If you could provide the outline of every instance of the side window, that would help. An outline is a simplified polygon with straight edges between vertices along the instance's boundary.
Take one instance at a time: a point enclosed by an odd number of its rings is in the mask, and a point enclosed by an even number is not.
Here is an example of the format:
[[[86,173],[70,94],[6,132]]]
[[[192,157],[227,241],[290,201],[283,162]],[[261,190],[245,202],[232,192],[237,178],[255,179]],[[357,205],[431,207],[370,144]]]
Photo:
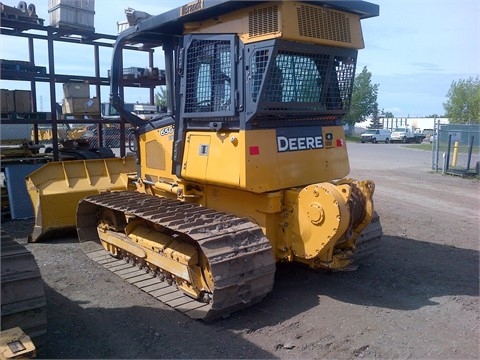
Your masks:
[[[251,58],[250,69],[251,67],[252,77],[251,85],[252,101],[257,102],[263,78],[268,64],[270,50],[257,50]]]
[[[231,41],[225,40],[193,40],[187,51],[186,68],[186,73],[187,79],[185,83],[185,113],[212,112],[217,112],[232,111],[234,106],[232,99],[232,48]]]
[[[211,68],[210,64],[206,63],[199,64],[198,74],[196,80],[197,84],[196,89],[196,100],[197,104],[206,104],[210,102],[211,96],[211,85],[212,81],[211,72]]]

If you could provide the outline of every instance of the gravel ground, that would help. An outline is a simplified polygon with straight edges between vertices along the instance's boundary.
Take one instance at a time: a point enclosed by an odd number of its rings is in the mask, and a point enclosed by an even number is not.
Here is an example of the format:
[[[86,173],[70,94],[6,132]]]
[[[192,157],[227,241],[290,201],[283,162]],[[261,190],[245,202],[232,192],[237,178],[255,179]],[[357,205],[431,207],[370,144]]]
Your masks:
[[[35,255],[45,283],[48,307],[48,323],[47,344],[39,353],[40,358],[286,358],[318,359],[389,358],[476,359],[480,357],[479,257],[480,181],[434,174],[430,171],[431,153],[397,145],[348,143],[352,168],[351,177],[372,179],[376,182],[375,202],[384,230],[383,245],[377,254],[362,265],[357,271],[341,273],[316,272],[290,264],[278,264],[274,291],[259,304],[212,323],[191,320],[130,285],[87,258],[81,250],[74,234],[26,246]],[[23,243],[32,226],[32,220],[3,222],[5,229]]]

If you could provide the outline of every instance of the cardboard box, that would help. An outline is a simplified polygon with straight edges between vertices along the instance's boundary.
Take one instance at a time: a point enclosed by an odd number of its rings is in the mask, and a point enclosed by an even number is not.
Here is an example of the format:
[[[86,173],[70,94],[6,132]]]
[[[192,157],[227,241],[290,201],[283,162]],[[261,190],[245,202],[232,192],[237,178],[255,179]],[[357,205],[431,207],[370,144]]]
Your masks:
[[[18,113],[31,113],[32,111],[32,106],[31,91],[27,90],[15,90],[13,91],[14,97],[14,111]]]
[[[64,98],[62,102],[62,111],[64,115],[100,115],[100,110],[98,98]]]
[[[83,83],[64,83],[63,85],[64,97],[67,98],[90,98],[90,91],[89,84]]]

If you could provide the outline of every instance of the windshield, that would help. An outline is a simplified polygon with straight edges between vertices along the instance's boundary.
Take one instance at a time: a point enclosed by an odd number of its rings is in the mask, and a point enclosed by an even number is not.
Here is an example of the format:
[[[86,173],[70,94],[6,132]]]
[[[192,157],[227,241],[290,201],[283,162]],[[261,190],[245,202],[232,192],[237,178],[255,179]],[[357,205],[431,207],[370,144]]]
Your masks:
[[[406,131],[405,128],[397,128],[393,131],[398,132],[405,132]]]
[[[365,134],[375,134],[376,130],[368,130],[363,133]]]

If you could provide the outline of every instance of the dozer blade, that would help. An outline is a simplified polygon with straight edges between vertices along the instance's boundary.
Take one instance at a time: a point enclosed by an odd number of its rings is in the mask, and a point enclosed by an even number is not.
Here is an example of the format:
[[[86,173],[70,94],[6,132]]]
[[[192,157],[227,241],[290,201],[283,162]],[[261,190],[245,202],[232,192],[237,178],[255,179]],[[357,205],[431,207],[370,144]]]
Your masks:
[[[27,189],[34,209],[35,223],[33,232],[29,239],[30,243],[39,241],[51,232],[66,229],[74,229],[76,225],[76,211],[79,201],[85,197],[103,191],[127,190],[129,185],[128,174],[136,170],[135,158],[131,157],[122,158],[116,158],[52,162],[45,165],[30,174],[26,178]]]

